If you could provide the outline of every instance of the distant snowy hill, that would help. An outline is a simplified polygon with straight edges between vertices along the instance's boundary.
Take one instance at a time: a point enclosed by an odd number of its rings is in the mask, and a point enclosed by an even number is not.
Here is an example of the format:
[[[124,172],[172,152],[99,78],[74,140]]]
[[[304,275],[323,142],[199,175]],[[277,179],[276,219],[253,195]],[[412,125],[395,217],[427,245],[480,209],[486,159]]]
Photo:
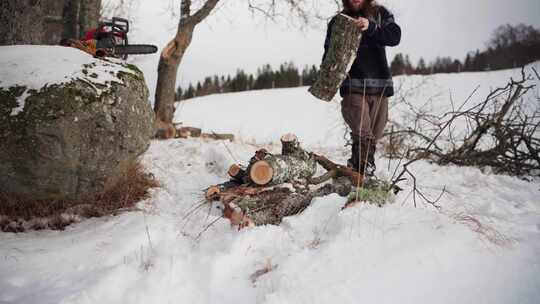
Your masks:
[[[261,144],[275,152],[281,133],[295,132],[310,149],[324,153],[336,161],[345,162],[348,152],[342,145],[344,130],[337,102],[327,103],[311,98],[305,87],[218,95],[194,99],[179,104],[175,120],[211,131],[236,133],[240,140],[234,143],[188,139],[154,141],[142,161],[161,183],[161,188],[154,190],[150,199],[140,203],[142,211],[124,213],[119,216],[87,220],[61,231],[39,231],[22,234],[0,233],[0,303],[263,303],[267,304],[328,303],[517,303],[540,304],[540,181],[529,182],[513,177],[484,173],[477,168],[442,167],[423,162],[415,163],[410,169],[415,172],[419,184],[429,197],[437,197],[444,186],[447,191],[440,201],[441,210],[420,202],[415,208],[410,191],[411,183],[403,183],[405,190],[398,194],[392,203],[381,208],[366,204],[341,211],[346,199],[333,195],[316,199],[310,207],[299,215],[286,218],[280,226],[263,226],[239,231],[217,217],[217,211],[201,205],[203,188],[227,180],[226,170],[231,163],[246,161]],[[450,108],[450,95],[458,104],[480,85],[476,98],[483,98],[490,88],[505,84],[509,77],[519,75],[519,70],[495,72],[399,77],[395,81],[400,93],[392,100],[391,118],[398,121],[408,112],[398,102],[403,96],[419,107],[427,103],[435,112]],[[378,159],[378,175],[385,177],[399,164],[396,160]],[[252,282],[251,275],[268,265],[278,265]],[[537,87],[529,97],[539,96]]]

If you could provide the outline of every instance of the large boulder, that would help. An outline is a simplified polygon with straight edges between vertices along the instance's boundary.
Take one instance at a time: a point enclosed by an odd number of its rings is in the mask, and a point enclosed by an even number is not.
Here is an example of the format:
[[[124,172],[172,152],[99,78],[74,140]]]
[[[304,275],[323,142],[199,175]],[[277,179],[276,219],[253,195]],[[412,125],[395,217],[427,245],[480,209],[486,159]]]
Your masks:
[[[97,60],[78,50],[64,47],[29,46],[0,47],[0,122],[0,192],[11,194],[27,199],[78,199],[103,192],[115,186],[130,167],[134,165],[138,156],[146,150],[154,133],[154,116],[148,101],[148,91],[142,72],[135,67],[113,60]]]

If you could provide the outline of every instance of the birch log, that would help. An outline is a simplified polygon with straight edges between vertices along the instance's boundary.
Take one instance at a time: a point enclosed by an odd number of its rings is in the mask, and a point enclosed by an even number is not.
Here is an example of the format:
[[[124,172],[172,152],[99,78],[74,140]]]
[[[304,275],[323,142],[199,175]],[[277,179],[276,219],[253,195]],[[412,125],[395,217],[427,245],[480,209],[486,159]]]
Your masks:
[[[260,158],[252,163],[248,169],[250,179],[254,184],[262,186],[271,185],[277,185],[299,179],[310,179],[316,172],[317,166],[317,162],[315,158],[312,154],[305,151],[301,148],[297,137],[293,134],[286,134],[281,138],[282,146],[282,155],[265,154],[264,158]]]
[[[361,32],[354,22],[354,19],[343,14],[338,14],[334,19],[334,23],[331,29],[330,42],[326,55],[322,63],[315,82],[308,91],[314,96],[325,101],[331,101],[338,91],[343,81],[347,76],[348,70],[355,59],[357,51],[359,47],[361,39]]]
[[[262,160],[256,162],[250,167],[249,172],[250,180],[255,184],[261,186],[276,185],[300,179],[307,179],[312,177],[316,173],[317,163],[314,158],[307,159],[303,159],[287,155],[273,155],[269,154]]]
[[[255,196],[247,196],[237,200],[232,204],[224,208],[229,209],[236,209],[238,215],[234,216],[234,211],[223,216],[230,219],[232,224],[242,224],[233,222],[234,217],[241,219],[245,222],[252,223],[257,226],[270,224],[275,225],[279,225],[284,217],[294,215],[299,213],[306,209],[311,203],[314,198],[328,195],[336,192],[334,185],[327,184],[322,187],[305,193],[292,192],[287,188],[277,188],[263,192]]]

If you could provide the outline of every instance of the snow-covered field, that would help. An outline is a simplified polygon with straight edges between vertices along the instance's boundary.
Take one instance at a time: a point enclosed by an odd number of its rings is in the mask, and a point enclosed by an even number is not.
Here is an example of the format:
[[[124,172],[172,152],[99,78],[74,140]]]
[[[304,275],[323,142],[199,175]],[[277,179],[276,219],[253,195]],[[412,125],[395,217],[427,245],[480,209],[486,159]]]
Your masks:
[[[318,199],[302,214],[288,218],[279,226],[264,226],[237,231],[206,206],[191,212],[201,201],[203,188],[226,180],[226,170],[232,162],[247,160],[261,144],[275,151],[280,134],[294,131],[309,149],[325,153],[337,161],[344,162],[348,152],[342,147],[344,130],[337,103],[324,103],[309,96],[305,87],[210,96],[185,102],[177,109],[176,120],[211,131],[236,133],[239,139],[236,143],[196,140],[154,141],[142,161],[160,181],[163,187],[153,190],[152,198],[140,204],[144,211],[125,213],[119,216],[88,220],[61,231],[41,231],[22,234],[0,233],[0,303],[374,303],[540,303],[540,181],[527,182],[513,177],[489,174],[475,168],[441,167],[421,161],[412,166],[423,191],[435,198],[444,186],[448,192],[440,199],[440,211],[419,201],[416,208],[407,188],[394,198],[394,203],[381,208],[367,204],[340,211],[346,200],[334,195]],[[519,75],[519,70],[484,73],[402,77],[395,79],[409,101],[421,106],[430,98],[436,111],[449,106],[449,94],[457,102],[464,99],[479,84],[479,99],[492,87],[504,84],[509,77]],[[398,165],[381,158],[378,162],[378,174],[384,177]],[[394,98],[391,116],[398,121],[404,112]],[[251,274],[272,264],[272,271],[252,281]],[[529,94],[539,96],[537,88]],[[411,91],[418,83],[423,87]]]
[[[298,135],[305,145],[319,147],[342,147],[344,143],[345,126],[340,111],[339,96],[336,96],[333,102],[327,103],[318,100],[307,92],[307,87],[300,88],[253,91],[245,94],[223,94],[191,99],[177,105],[175,121],[182,122],[186,125],[197,126],[210,131],[238,134],[242,140],[262,144],[275,142],[280,134],[292,132]],[[456,108],[469,98],[467,106],[471,106],[484,100],[491,90],[505,86],[510,79],[521,80],[521,69],[499,71],[452,74],[439,74],[431,76],[401,76],[395,78],[396,96],[390,99],[389,117],[391,121],[402,123],[411,115],[411,111],[405,101],[411,104],[418,110],[425,111],[431,114],[441,114],[452,109],[452,102]],[[525,104],[538,107],[538,96],[540,96],[540,88],[536,87],[527,94]],[[533,68],[540,72],[540,61],[527,66],[525,72],[532,77],[531,84],[540,83],[534,76]]]

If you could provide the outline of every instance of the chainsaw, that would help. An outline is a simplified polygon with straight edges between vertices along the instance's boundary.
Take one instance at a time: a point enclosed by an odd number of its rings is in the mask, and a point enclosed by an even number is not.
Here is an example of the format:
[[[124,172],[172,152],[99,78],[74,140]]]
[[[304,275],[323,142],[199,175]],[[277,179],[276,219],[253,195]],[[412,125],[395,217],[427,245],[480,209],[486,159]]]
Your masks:
[[[157,46],[145,44],[128,44],[129,21],[126,19],[117,17],[113,17],[110,21],[101,21],[96,29],[88,30],[80,41],[79,45],[71,45],[80,49],[80,44],[84,45],[87,49],[86,51],[97,57],[114,57],[126,60],[130,54],[131,55],[152,54],[157,52],[158,50]]]

